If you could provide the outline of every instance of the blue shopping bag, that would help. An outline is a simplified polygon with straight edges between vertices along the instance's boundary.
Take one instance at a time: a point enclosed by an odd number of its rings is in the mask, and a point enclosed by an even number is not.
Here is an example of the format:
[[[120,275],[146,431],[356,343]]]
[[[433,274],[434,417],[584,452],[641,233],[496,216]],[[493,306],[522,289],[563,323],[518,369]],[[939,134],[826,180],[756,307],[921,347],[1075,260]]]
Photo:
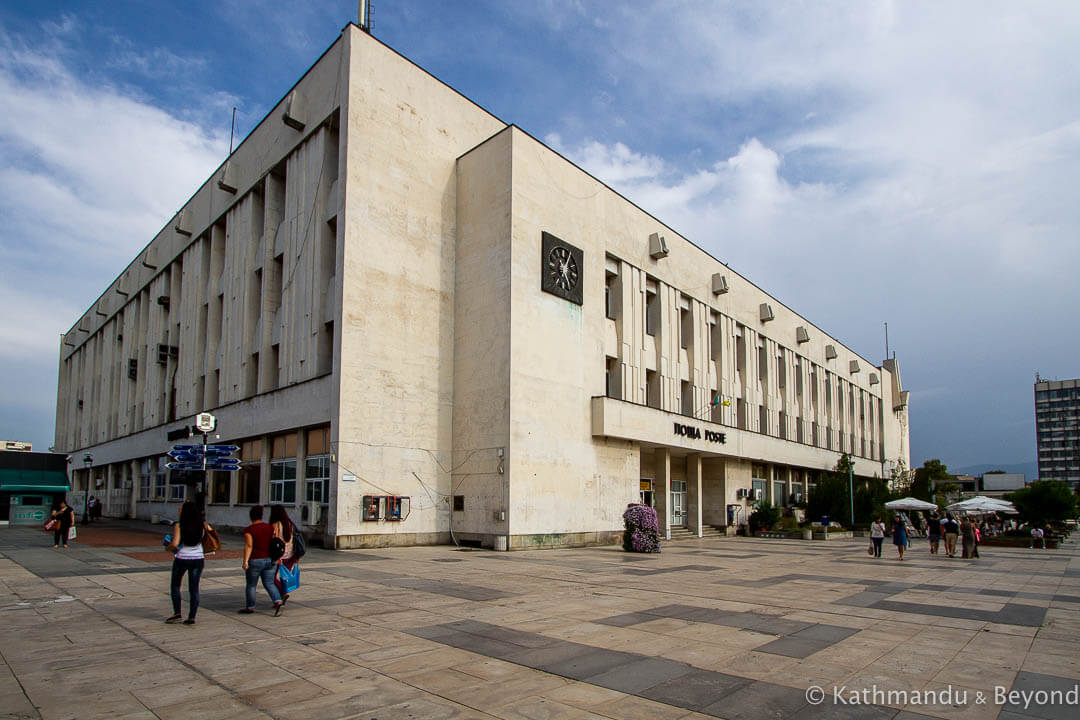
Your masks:
[[[279,565],[277,578],[280,588],[283,593],[290,593],[296,590],[300,585],[300,567],[298,563],[290,569],[284,564]]]

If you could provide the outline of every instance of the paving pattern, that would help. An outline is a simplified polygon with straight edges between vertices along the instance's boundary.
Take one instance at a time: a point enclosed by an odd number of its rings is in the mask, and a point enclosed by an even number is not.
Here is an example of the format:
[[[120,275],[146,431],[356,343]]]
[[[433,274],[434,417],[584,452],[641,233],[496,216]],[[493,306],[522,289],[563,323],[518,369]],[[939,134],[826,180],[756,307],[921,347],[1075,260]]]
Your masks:
[[[93,529],[67,551],[53,550],[46,536],[31,529],[0,528],[0,718],[499,718],[730,718],[998,718],[1008,720],[1080,717],[1080,551],[1073,541],[1054,551],[986,547],[977,561],[931,556],[918,544],[904,561],[866,558],[864,540],[813,542],[732,538],[671,542],[657,555],[632,555],[613,547],[504,553],[443,547],[334,552],[313,548],[302,563],[302,585],[276,619],[262,590],[255,615],[238,615],[243,589],[236,536],[224,536],[226,552],[206,563],[197,625],[167,625],[169,562],[160,558],[160,531],[145,524],[115,522]]]

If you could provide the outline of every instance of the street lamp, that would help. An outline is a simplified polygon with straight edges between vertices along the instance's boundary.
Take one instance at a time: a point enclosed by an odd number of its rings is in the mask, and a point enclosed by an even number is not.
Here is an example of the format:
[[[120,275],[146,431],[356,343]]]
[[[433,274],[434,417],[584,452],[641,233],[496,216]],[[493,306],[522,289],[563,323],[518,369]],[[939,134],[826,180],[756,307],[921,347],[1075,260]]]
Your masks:
[[[89,523],[88,507],[89,490],[91,479],[91,470],[94,458],[90,452],[83,455],[83,461],[87,472],[86,479],[86,484],[84,496],[84,516],[83,523],[84,525]]]

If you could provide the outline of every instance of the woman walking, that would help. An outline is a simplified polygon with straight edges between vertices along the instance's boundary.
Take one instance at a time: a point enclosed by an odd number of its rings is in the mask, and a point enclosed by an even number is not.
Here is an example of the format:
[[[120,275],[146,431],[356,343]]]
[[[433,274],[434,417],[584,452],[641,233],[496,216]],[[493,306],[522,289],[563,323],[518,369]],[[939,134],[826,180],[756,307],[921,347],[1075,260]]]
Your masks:
[[[294,555],[293,539],[295,531],[295,527],[283,505],[271,505],[269,521],[273,529],[274,537],[283,540],[285,550],[279,561],[280,565],[292,570],[297,561]],[[282,606],[288,600],[289,594],[284,591],[284,587],[280,584],[280,580],[276,580],[281,597]]]
[[[880,516],[876,517],[871,525],[871,538],[874,549],[874,558],[881,558],[883,541],[885,534],[885,527]]]
[[[248,511],[252,523],[243,530],[244,543],[243,560],[242,564],[246,579],[245,595],[246,605],[237,612],[244,614],[254,613],[256,598],[256,587],[260,579],[272,602],[275,610],[275,616],[280,615],[282,603],[280,594],[274,581],[276,573],[277,564],[270,554],[270,543],[274,536],[273,526],[263,521],[264,509],[262,505],[255,505]]]
[[[898,514],[894,519],[892,529],[892,542],[897,548],[899,560],[903,561],[906,548],[908,544],[908,539],[905,525],[902,517]]]
[[[184,502],[179,511],[179,521],[174,523],[172,538],[168,547],[175,555],[172,568],[170,590],[174,614],[166,619],[166,623],[172,624],[181,621],[181,586],[185,573],[188,577],[189,599],[189,610],[187,619],[182,622],[187,625],[194,625],[199,603],[199,585],[205,561],[202,542],[209,525],[203,521],[202,516],[194,502],[189,500]]]
[[[54,530],[54,548],[58,548],[62,545],[63,549],[68,549],[68,537],[70,529],[74,526],[75,522],[74,510],[67,504],[65,499],[61,499],[55,503],[50,515],[50,519],[55,519],[58,524]]]

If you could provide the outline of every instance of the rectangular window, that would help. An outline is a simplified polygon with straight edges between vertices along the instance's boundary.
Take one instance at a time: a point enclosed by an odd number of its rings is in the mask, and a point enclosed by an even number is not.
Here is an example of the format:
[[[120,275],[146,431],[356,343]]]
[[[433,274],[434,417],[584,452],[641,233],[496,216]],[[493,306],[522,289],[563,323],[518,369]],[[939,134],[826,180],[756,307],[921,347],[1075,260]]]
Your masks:
[[[688,350],[691,346],[693,338],[693,317],[691,312],[689,299],[685,296],[680,296],[680,347]]]
[[[605,258],[605,313],[606,317],[613,320],[618,318],[621,302],[621,284],[619,281],[619,261],[609,256]]]
[[[607,397],[616,398],[621,398],[621,386],[619,370],[619,363],[617,358],[607,357],[605,364],[605,373],[606,379],[605,392]]]
[[[170,491],[169,496],[169,501],[183,501],[186,496],[186,485],[178,483],[174,483],[169,486]]]
[[[230,497],[232,473],[219,471],[212,473],[210,482],[211,492],[210,502],[216,504],[228,504],[230,501]]]
[[[660,332],[661,323],[660,305],[657,280],[647,279],[646,284],[646,294],[645,315],[646,335],[655,336]]]
[[[272,460],[270,466],[270,503],[295,504],[296,500],[296,460],[294,458],[285,460]]]
[[[686,381],[681,381],[680,385],[681,403],[681,411],[683,415],[690,416],[694,416],[693,395],[692,387],[690,383]]]
[[[238,472],[238,486],[237,503],[242,504],[260,504],[261,462],[243,463]]]
[[[330,455],[318,455],[316,456],[308,456],[305,461],[305,500],[309,502],[318,502],[322,504],[328,503],[328,499],[330,471]]]
[[[140,464],[139,489],[139,501],[149,501],[151,498],[151,464],[148,459]]]
[[[660,394],[659,383],[657,379],[655,371],[646,370],[646,403],[649,407],[656,408],[660,408]]]
[[[155,500],[165,500],[167,489],[166,478],[166,472],[165,463],[163,458],[159,458],[158,467],[154,475],[154,484],[153,495]]]

